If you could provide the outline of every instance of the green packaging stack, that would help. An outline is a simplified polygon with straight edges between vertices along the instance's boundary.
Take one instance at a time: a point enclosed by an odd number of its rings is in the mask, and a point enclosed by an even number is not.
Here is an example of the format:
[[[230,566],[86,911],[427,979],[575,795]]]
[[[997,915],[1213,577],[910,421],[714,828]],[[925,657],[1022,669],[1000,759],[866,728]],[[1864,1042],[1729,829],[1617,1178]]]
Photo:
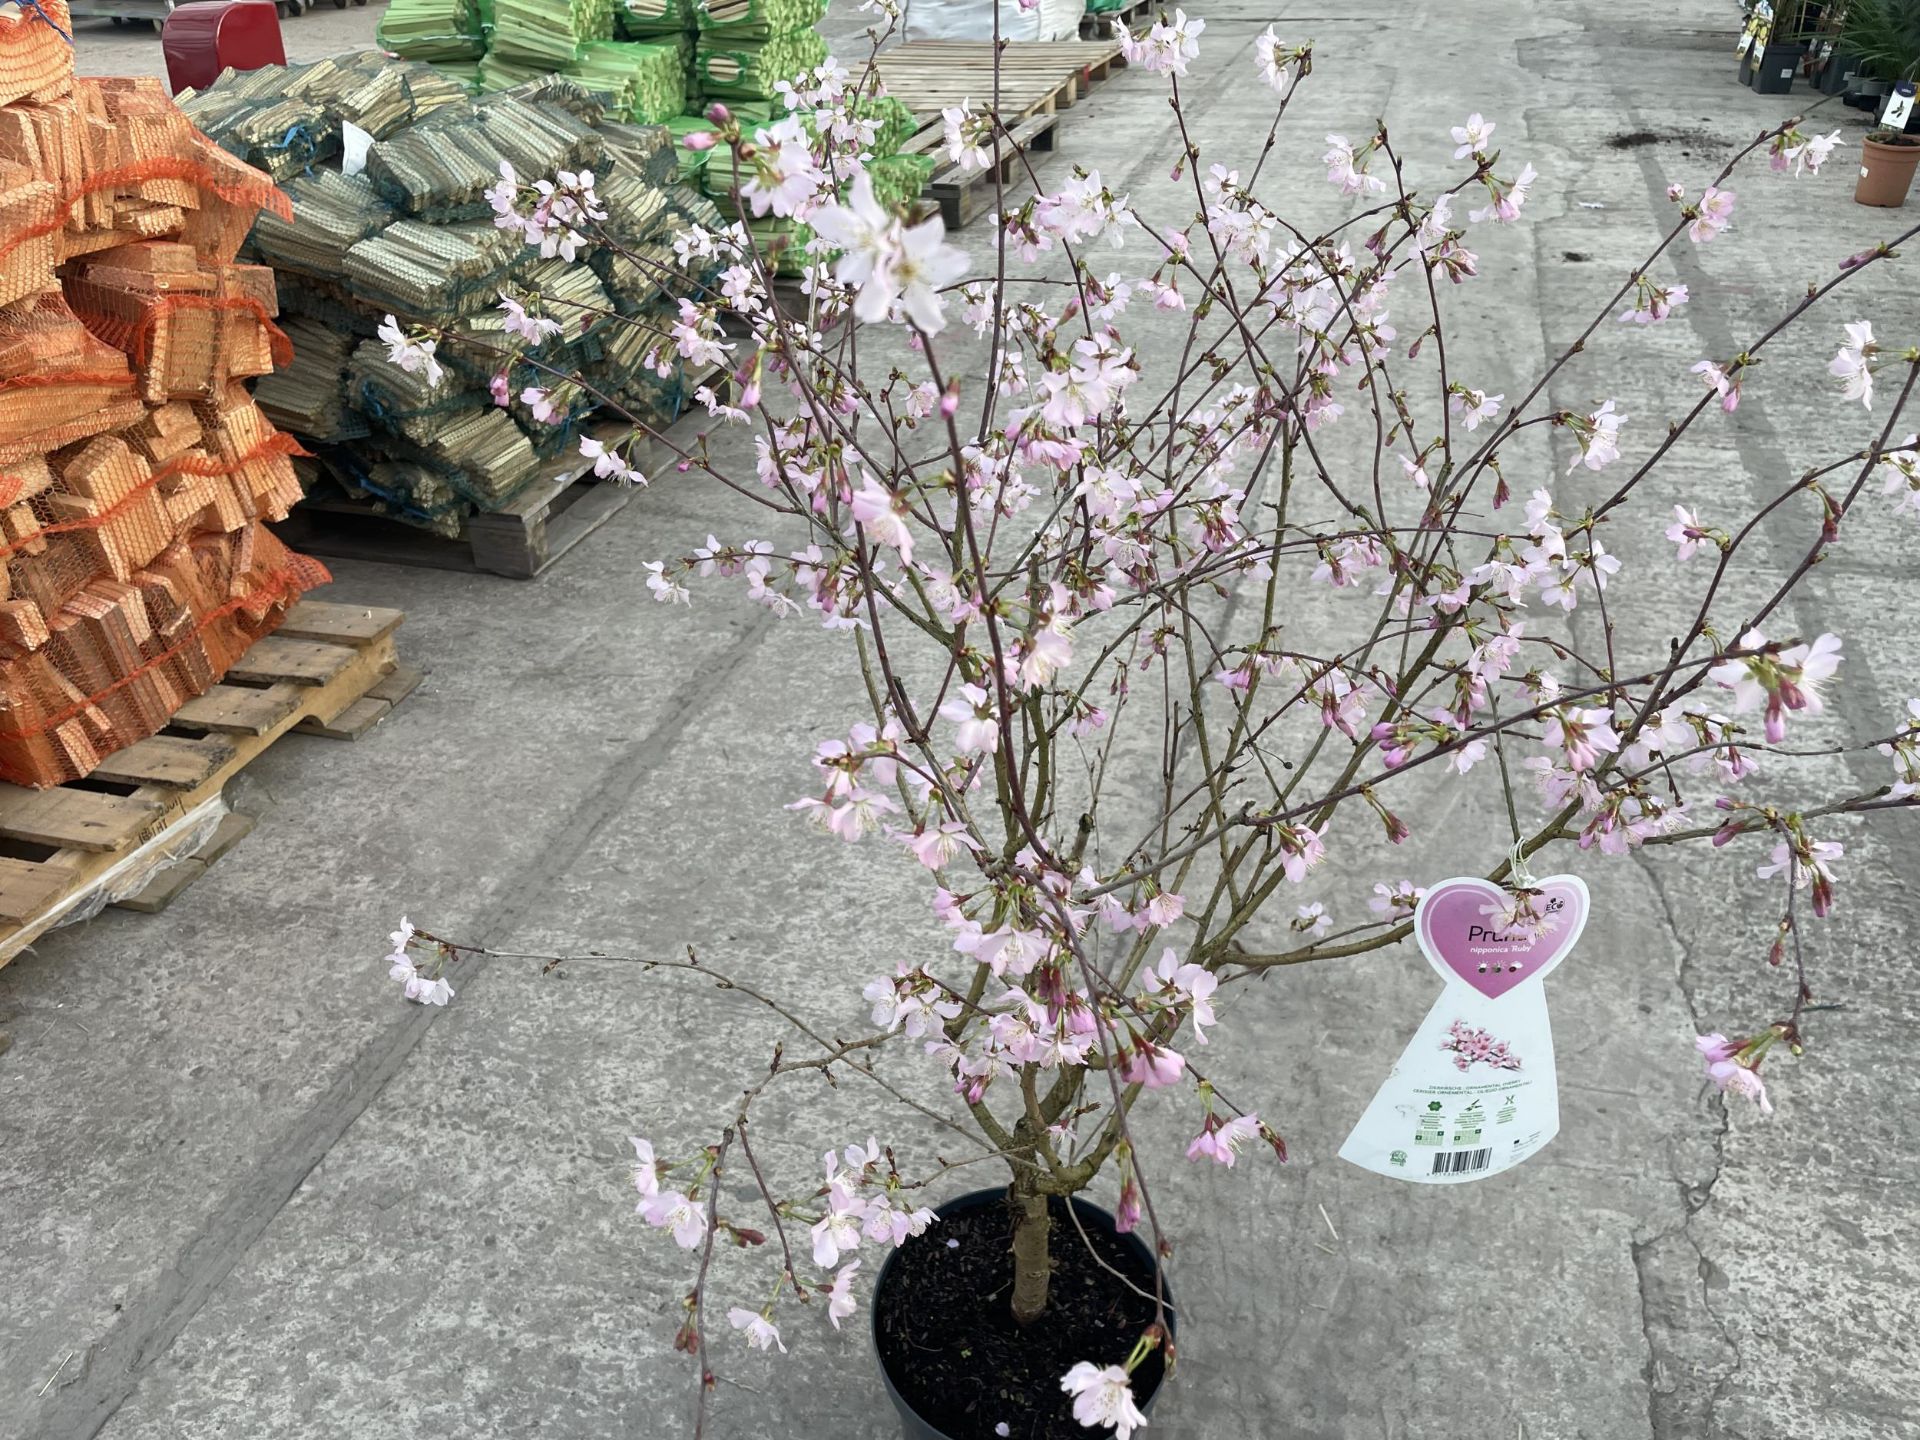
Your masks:
[[[612,0],[493,0],[494,19],[488,46],[490,59],[495,54],[520,65],[537,65],[549,70],[563,70],[581,59],[588,42],[613,38]]]
[[[921,154],[895,155],[869,161],[867,169],[876,201],[884,208],[910,209],[924,190],[932,172],[933,157]]]
[[[480,57],[485,47],[480,14],[470,0],[392,0],[377,27],[376,37],[383,48],[406,57],[426,61],[458,61]]]
[[[675,37],[665,37],[665,43],[634,41],[597,41],[587,44],[584,57],[565,72],[588,90],[609,97],[615,113],[622,119],[644,123],[664,123],[680,115],[686,102],[687,50]]]
[[[776,85],[823,63],[827,57],[827,44],[814,27],[825,14],[825,0],[697,0],[696,20],[699,32],[694,64],[694,84],[704,99],[771,101],[777,97]]]
[[[690,226],[721,223],[713,203],[674,180],[673,138],[665,127],[626,124],[578,82],[549,74],[516,88],[472,98],[428,64],[366,54],[227,77],[183,104],[194,123],[235,154],[260,145],[261,115],[297,101],[315,138],[306,162],[284,182],[293,218],[261,217],[242,257],[274,268],[285,327],[296,342],[294,364],[261,381],[260,403],[320,457],[319,481],[420,526],[454,536],[474,511],[498,508],[530,483],[577,464],[579,434],[599,400],[579,387],[560,397],[561,424],[536,421],[518,393],[546,382],[532,366],[517,363],[508,375],[511,405],[497,406],[489,389],[508,351],[524,348],[505,334],[501,295],[540,304],[566,327],[537,350],[537,359],[587,383],[657,429],[690,405],[697,378],[674,365],[664,379],[642,364],[655,350],[673,355],[668,333],[681,296],[704,293],[715,277],[710,266],[690,273],[675,259],[671,237]],[[503,158],[527,181],[590,168],[619,249],[589,244],[576,264],[544,258],[517,233],[497,227],[487,195]],[[389,312],[404,326],[438,331],[439,380],[396,365],[375,333]],[[377,127],[362,174],[342,174],[340,132],[348,108]]]
[[[615,11],[617,27],[624,36],[635,39],[651,39],[662,36],[691,35],[697,28],[696,0],[616,0]]]
[[[829,54],[826,41],[816,30],[808,29],[765,37],[736,36],[718,31],[702,31],[695,50],[694,81],[703,96],[722,100],[775,98],[778,84],[823,64]]]

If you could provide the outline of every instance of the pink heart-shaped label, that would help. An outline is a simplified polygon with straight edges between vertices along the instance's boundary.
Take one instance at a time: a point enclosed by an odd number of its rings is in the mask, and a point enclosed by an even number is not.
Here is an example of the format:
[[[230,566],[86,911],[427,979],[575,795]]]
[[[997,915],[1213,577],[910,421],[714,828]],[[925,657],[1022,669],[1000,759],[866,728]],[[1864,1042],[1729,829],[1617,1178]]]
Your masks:
[[[1416,908],[1416,937],[1428,959],[1445,981],[1461,980],[1489,1000],[1546,975],[1563,960],[1583,931],[1590,904],[1585,883],[1573,875],[1548,877],[1517,893],[1474,876],[1452,879],[1431,888]]]

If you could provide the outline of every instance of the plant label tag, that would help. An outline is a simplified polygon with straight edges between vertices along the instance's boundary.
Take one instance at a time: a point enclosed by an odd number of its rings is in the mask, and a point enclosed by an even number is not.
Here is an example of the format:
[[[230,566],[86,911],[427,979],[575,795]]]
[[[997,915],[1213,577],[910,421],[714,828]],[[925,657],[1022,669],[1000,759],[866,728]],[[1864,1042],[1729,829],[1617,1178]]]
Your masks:
[[[1579,877],[1547,877],[1515,893],[1476,877],[1450,879],[1430,889],[1415,909],[1415,934],[1423,954],[1443,980],[1443,991],[1339,1151],[1340,1158],[1384,1176],[1425,1184],[1450,1184],[1482,1179],[1517,1165],[1544,1147],[1557,1134],[1559,1119],[1555,1062],[1543,980],[1566,957],[1585,929],[1590,895]]]
[[[1736,55],[1745,56],[1751,48],[1754,40],[1754,28],[1750,25],[1740,36],[1736,46]]]
[[[1915,107],[1916,85],[1910,81],[1902,81],[1894,88],[1877,123],[1882,128],[1898,131],[1904,129]]]

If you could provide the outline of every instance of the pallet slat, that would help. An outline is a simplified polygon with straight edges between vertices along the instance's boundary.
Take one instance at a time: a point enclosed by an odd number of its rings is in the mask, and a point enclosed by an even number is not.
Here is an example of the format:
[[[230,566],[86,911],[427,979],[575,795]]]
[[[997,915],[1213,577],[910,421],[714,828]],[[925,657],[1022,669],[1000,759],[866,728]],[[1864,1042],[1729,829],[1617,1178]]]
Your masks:
[[[389,634],[400,625],[405,613],[398,609],[356,606],[331,602],[301,600],[290,609],[275,634],[279,636],[349,645],[377,640]]]
[[[95,769],[91,778],[137,785],[153,784],[182,788],[200,784],[234,756],[233,742],[217,735],[209,734],[194,737],[157,735],[146,738],[111,755]]]
[[[301,686],[283,682],[259,689],[220,684],[178,709],[169,723],[178,728],[252,736],[261,736],[301,708]]]
[[[246,684],[271,684],[283,681],[298,685],[321,685],[352,663],[355,653],[353,648],[325,642],[276,634],[258,640],[228,672],[228,679]]]
[[[21,921],[39,913],[55,900],[72,880],[72,867],[44,862],[30,862],[0,856],[0,920]]]
[[[122,850],[141,836],[141,832],[164,813],[164,807],[156,801],[64,787],[39,791],[8,785],[0,786],[0,836],[52,847],[104,853]]]
[[[1105,79],[1125,64],[1118,42],[1008,42],[1001,46],[999,61],[999,113],[1006,122],[1072,107],[1086,88]],[[993,41],[912,40],[882,53],[874,62],[889,92],[919,114],[968,103],[983,109],[993,101],[995,62]]]

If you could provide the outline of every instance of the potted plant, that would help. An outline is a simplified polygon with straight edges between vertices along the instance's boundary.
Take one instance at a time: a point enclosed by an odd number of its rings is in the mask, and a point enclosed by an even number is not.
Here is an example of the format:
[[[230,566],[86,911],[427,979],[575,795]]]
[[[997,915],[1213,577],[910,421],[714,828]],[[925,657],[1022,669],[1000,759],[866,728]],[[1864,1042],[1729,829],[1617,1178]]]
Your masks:
[[[1745,80],[1755,90],[1762,94],[1785,93],[1791,90],[1794,77],[1808,56],[1805,0],[1777,0],[1768,15],[1763,5],[1761,23],[1746,57]]]
[[[1861,204],[1896,208],[1905,203],[1920,156],[1920,135],[1915,134],[1914,82],[1920,75],[1920,0],[1852,0],[1846,14],[1842,43],[1858,57],[1863,72],[1887,84],[1887,98],[1881,113],[1881,127],[1865,138],[1855,199]]]
[[[1408,1055],[1453,1083],[1551,1097],[1552,1041],[1517,1044],[1487,1017],[1542,949],[1572,945],[1586,889],[1530,869],[1577,845],[1596,861],[1686,844],[1736,856],[1779,906],[1780,997],[1735,1036],[1698,1037],[1709,1080],[1768,1108],[1762,1063],[1809,1040],[1809,921],[1834,907],[1847,826],[1920,795],[1920,715],[1868,716],[1790,743],[1805,718],[1842,703],[1838,638],[1790,633],[1782,607],[1863,508],[1920,490],[1913,398],[1920,356],[1856,321],[1830,366],[1835,407],[1870,403],[1835,463],[1767,477],[1762,503],[1723,488],[1692,501],[1666,458],[1772,380],[1775,339],[1893,253],[1857,255],[1732,351],[1674,373],[1663,414],[1553,398],[1608,388],[1588,343],[1602,325],[1658,326],[1691,298],[1659,261],[1669,247],[1725,243],[1735,169],[1760,154],[1788,175],[1816,174],[1839,141],[1784,125],[1746,146],[1696,195],[1674,186],[1664,237],[1537,376],[1462,373],[1449,296],[1524,219],[1535,174],[1476,113],[1446,135],[1327,137],[1313,176],[1353,202],[1338,224],[1292,227],[1264,199],[1300,182],[1177,155],[1172,208],[1150,215],[1091,173],[1009,191],[983,263],[874,199],[850,77],[826,66],[793,84],[799,115],[749,128],[718,104],[690,146],[731,152],[738,210],[808,227],[807,315],[783,313],[750,229],[687,227],[674,249],[711,284],[644,314],[616,314],[517,271],[503,281],[504,340],[391,326],[394,361],[412,369],[456,348],[539,414],[547,389],[588,383],[538,358],[549,326],[639,326],[661,371],[725,364],[739,389],[702,388],[712,432],[654,438],[670,461],[598,433],[579,442],[611,479],[725,486],[762,507],[769,533],[692,541],[644,565],[654,598],[671,606],[717,588],[845,641],[846,727],[794,758],[794,811],[839,842],[883,847],[924,896],[925,939],[866,980],[852,1028],[690,951],[628,954],[637,976],[691,978],[776,1017],[786,1033],[709,1131],[634,1139],[640,1214],[689,1253],[677,1345],[693,1357],[700,1435],[726,1343],[782,1353],[802,1307],[839,1327],[871,1299],[885,1382],[915,1440],[1133,1434],[1177,1356],[1171,1233],[1186,1223],[1160,1185],[1173,1167],[1287,1160],[1268,1096],[1241,1092],[1259,1051],[1233,1045],[1232,998],[1253,980],[1418,940],[1461,1012]],[[496,221],[550,258],[604,264],[594,175],[566,173],[529,184],[503,166]],[[873,1097],[873,1132],[767,1145],[757,1104],[770,1089],[826,1080]],[[1525,1156],[1427,1120],[1380,1173],[1438,1184],[1473,1183]],[[441,1005],[469,946],[401,924],[387,964],[409,999]],[[1175,116],[1203,24],[1179,14],[1123,41],[1130,62],[1169,83]],[[997,171],[1009,138],[988,97],[945,113],[952,162]],[[1880,781],[1808,803],[1797,757],[1872,747]],[[1254,48],[1278,127],[1313,58],[1267,33]],[[1370,907],[1336,919],[1315,892],[1330,866],[1374,881]],[[1460,879],[1408,874],[1402,842],[1444,832]],[[1624,569],[1607,543],[1638,515],[1661,554]],[[763,1273],[712,1265],[723,1242],[766,1255]],[[1465,790],[1482,794],[1492,831],[1458,830]],[[881,1143],[892,1116],[912,1116],[934,1142]],[[1563,480],[1510,495],[1509,474],[1543,475],[1549,445]],[[590,969],[623,956],[519,956]]]

